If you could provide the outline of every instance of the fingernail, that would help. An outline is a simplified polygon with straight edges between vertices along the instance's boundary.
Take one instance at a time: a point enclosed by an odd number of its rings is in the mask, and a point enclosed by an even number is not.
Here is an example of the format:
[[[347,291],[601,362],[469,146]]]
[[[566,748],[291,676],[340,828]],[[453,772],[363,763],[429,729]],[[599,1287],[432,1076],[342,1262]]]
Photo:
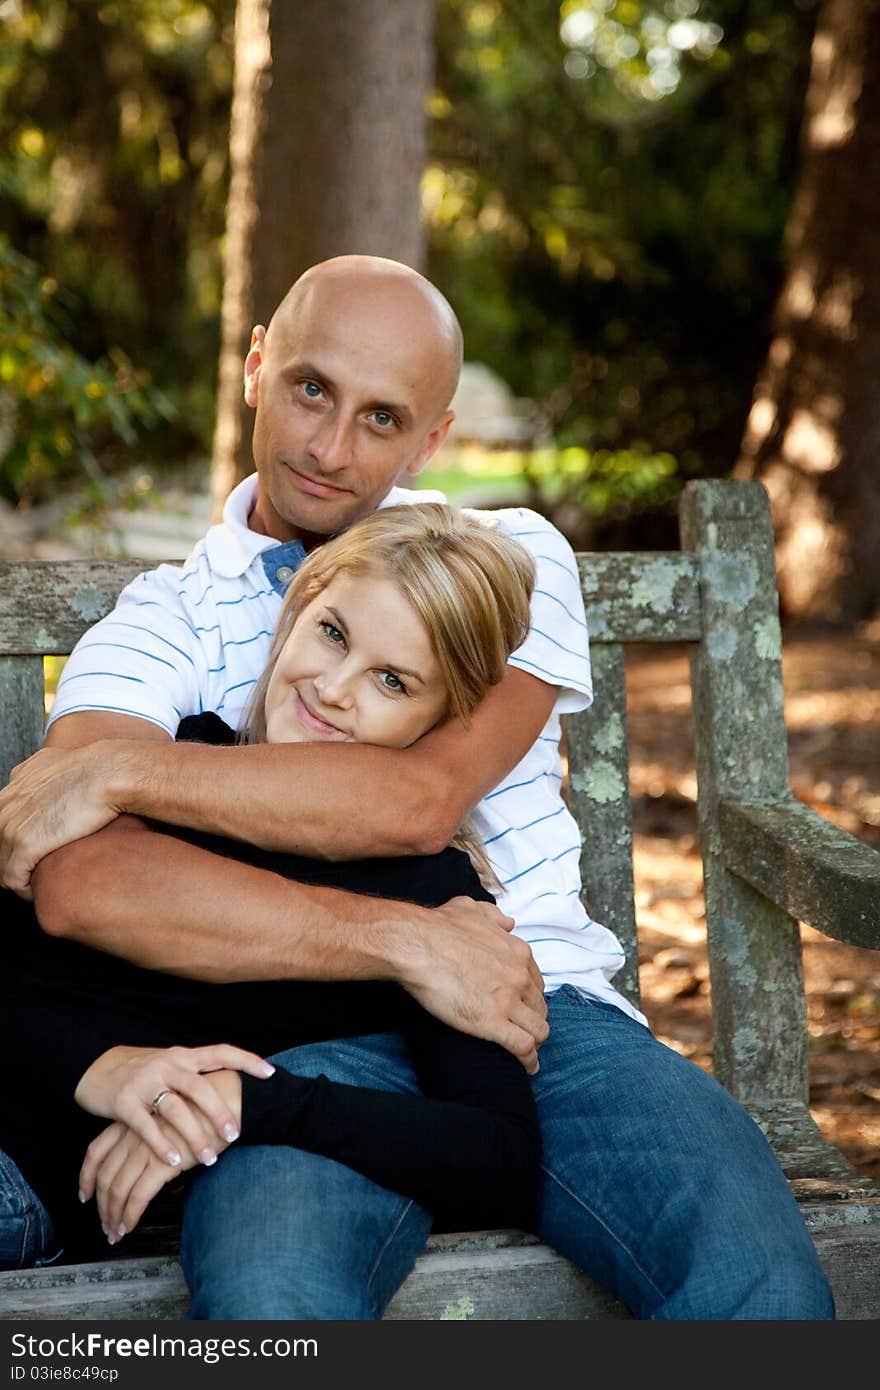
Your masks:
[[[264,1077],[268,1078],[275,1073],[275,1067],[269,1063],[264,1063],[262,1069]]]
[[[79,1201],[84,1204],[87,1200],[86,1196],[82,1189],[79,1189],[78,1194]]]
[[[200,1161],[206,1166],[212,1166],[217,1161],[217,1156],[214,1150],[206,1146],[199,1154]]]
[[[225,1137],[229,1142],[234,1142],[239,1136],[239,1132],[232,1123],[227,1123],[223,1128],[223,1133]]]
[[[166,1160],[170,1166],[178,1166],[181,1162],[181,1155],[175,1151],[170,1151],[166,1153]]]
[[[127,1229],[124,1223],[121,1223],[118,1228],[118,1235],[123,1238],[127,1232]]]
[[[106,1237],[109,1245],[113,1246],[116,1242],[116,1237],[112,1233],[108,1233]]]

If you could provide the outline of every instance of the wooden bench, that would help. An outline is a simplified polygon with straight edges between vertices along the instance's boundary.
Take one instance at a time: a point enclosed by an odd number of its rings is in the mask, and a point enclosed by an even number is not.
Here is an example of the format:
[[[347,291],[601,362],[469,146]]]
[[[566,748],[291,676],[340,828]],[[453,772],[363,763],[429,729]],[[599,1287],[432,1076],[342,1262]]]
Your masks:
[[[571,801],[584,835],[582,868],[589,911],[615,931],[628,951],[622,986],[633,999],[639,998],[627,752],[624,647],[633,642],[690,642],[692,697],[712,995],[715,1074],[753,1113],[780,1157],[831,1282],[841,1320],[880,1315],[880,1192],[822,1138],[807,1109],[807,1037],[798,920],[852,946],[880,948],[880,855],[792,798],[789,779],[772,534],[765,490],[757,483],[707,481],[688,484],[681,503],[681,552],[579,555],[592,646],[596,699],[592,709],[567,721]],[[604,1319],[629,1316],[622,1306],[543,1244],[515,1233],[434,1237],[387,1313],[388,1318]],[[0,565],[0,777],[39,745],[43,732],[43,654],[68,652],[82,631],[110,608],[121,586],[146,566],[136,560]],[[180,1318],[187,1302],[172,1229],[148,1251],[91,1264],[0,1274],[0,1318]]]

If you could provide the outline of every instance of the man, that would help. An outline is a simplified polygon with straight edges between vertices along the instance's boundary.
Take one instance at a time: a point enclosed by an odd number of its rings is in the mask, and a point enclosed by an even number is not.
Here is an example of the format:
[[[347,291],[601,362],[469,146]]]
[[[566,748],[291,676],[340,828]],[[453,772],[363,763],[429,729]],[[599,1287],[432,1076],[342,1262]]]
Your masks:
[[[404,266],[371,258],[343,257],[312,268],[294,286],[265,330],[256,327],[245,366],[245,397],[255,411],[255,475],[231,494],[222,528],[213,528],[181,571],[169,566],[130,585],[114,613],[87,635],[66,667],[46,743],[0,796],[3,882],[33,899],[43,928],[164,970],[214,980],[285,977],[394,979],[447,1023],[505,1045],[534,1077],[543,1150],[542,1235],[645,1318],[820,1318],[833,1316],[830,1293],[786,1182],[757,1127],[720,1085],[657,1041],[610,981],[623,959],[616,940],[580,907],[577,834],[559,795],[558,716],[590,702],[586,633],[574,559],[561,535],[533,512],[502,512],[501,521],[533,551],[538,569],[532,632],[467,729],[449,722],[404,751],[327,744],[219,749],[171,742],[180,716],[212,707],[234,724],[262,664],[284,584],[305,552],[379,505],[426,496],[392,489],[398,475],[419,473],[445,438],[462,353],[456,316],[432,285]],[[193,1183],[184,1218],[181,1252],[197,1318],[378,1318],[415,1261],[431,1226],[427,1212],[337,1164],[287,1148],[233,1148]],[[152,833],[142,816],[235,836],[261,845],[338,858],[431,851],[444,845],[472,808],[506,888],[500,911],[460,902],[403,917],[395,903],[300,887]],[[386,1036],[310,1046],[284,1055],[291,1070],[391,1089],[416,1088],[402,1041]]]

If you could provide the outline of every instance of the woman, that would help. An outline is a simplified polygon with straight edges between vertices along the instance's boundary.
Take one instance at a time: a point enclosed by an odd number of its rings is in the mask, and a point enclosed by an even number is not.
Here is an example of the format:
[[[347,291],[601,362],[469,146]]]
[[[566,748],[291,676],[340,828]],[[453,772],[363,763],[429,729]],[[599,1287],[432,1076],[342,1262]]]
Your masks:
[[[84,1196],[91,1196],[100,1164],[99,1212],[110,1242],[134,1228],[150,1198],[183,1168],[210,1161],[238,1130],[244,1143],[285,1142],[336,1158],[429,1207],[438,1226],[534,1226],[539,1138],[530,1087],[520,1064],[501,1048],[457,1033],[420,1009],[404,991],[380,983],[322,984],[294,982],[212,985],[165,976],[42,934],[19,902],[20,928],[7,936],[10,954],[2,1028],[20,1063],[6,1082],[9,1100],[2,1141],[43,1197],[64,1233],[76,1230],[66,1191],[82,1148],[95,1134],[97,1116],[122,1121],[93,1140],[82,1174]],[[311,554],[290,585],[264,674],[254,690],[244,739],[269,742],[352,741],[404,748],[446,718],[467,720],[527,633],[534,572],[530,556],[506,534],[442,505],[382,509]],[[296,879],[435,907],[459,894],[491,902],[489,861],[467,827],[441,855],[340,864],[269,852],[223,838],[168,829],[219,853],[238,857]],[[427,1098],[401,1096],[275,1072],[268,1080],[261,1056],[304,1042],[391,1029],[404,1030]],[[177,736],[231,743],[236,736],[214,715],[185,720]],[[203,1039],[220,1035],[236,1045],[203,1047]]]

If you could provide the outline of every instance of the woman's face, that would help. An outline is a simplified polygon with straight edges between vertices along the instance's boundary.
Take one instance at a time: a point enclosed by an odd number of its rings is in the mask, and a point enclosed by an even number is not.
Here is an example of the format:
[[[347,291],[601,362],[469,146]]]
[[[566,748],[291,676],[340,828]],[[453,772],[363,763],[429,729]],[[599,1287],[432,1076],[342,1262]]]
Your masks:
[[[448,701],[446,685],[428,633],[418,614],[392,580],[368,574],[336,576],[315,600],[301,612],[277,660],[266,695],[267,742],[347,741],[405,748],[445,717]]]

